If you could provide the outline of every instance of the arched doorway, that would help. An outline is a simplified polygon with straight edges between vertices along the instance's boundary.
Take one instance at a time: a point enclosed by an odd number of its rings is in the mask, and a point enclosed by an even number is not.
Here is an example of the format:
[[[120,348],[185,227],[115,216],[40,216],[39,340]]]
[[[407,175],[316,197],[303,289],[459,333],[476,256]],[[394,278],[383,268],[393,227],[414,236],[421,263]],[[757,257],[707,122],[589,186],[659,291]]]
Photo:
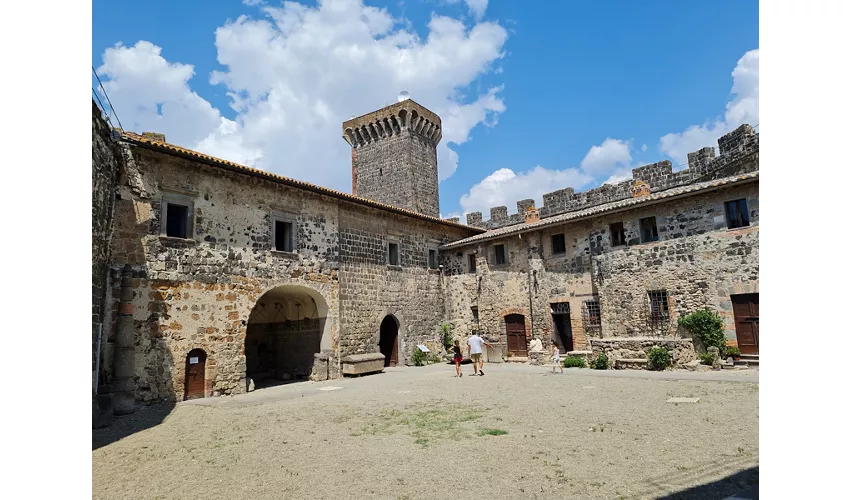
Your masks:
[[[184,396],[184,400],[187,400],[206,397],[206,385],[205,368],[207,355],[203,349],[196,348],[191,350],[186,357],[185,375]]]
[[[513,356],[523,357],[528,355],[528,346],[525,328],[525,319],[523,315],[517,314],[505,315],[505,322],[508,351]]]
[[[380,326],[379,343],[379,350],[385,356],[384,367],[396,366],[398,362],[398,322],[394,316],[388,315],[383,320]]]
[[[320,293],[307,287],[294,285],[283,285],[268,291],[258,300],[249,317],[245,338],[246,375],[253,380],[255,388],[260,388],[307,379],[311,374],[315,355],[323,349],[331,349],[331,336],[327,322],[328,305]]]

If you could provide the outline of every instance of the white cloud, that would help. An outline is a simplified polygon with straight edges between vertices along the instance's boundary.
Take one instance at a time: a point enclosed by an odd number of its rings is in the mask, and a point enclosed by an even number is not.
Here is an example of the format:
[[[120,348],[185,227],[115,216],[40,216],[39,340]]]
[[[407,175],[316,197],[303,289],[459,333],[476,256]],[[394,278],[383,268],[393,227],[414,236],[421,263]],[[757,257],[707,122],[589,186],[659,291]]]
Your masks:
[[[480,19],[486,11],[488,4],[488,0],[464,0],[464,2],[467,6],[476,19]],[[446,0],[446,3],[451,4],[455,4],[459,2],[459,0]]]
[[[673,159],[674,165],[679,166],[687,163],[687,154],[708,146],[716,146],[717,139],[745,123],[752,125],[758,124],[759,116],[759,48],[748,52],[739,60],[732,73],[733,81],[731,92],[733,97],[726,107],[726,111],[723,117],[699,126],[695,125],[680,133],[673,133],[667,134],[660,139],[660,146],[662,151]]]
[[[212,73],[210,83],[224,85],[237,116],[230,121],[192,90],[188,83],[195,71],[191,65],[170,62],[161,56],[161,48],[143,40],[132,47],[119,46],[104,53],[104,63],[97,71],[108,78],[104,83],[124,125],[130,130],[163,132],[171,142],[235,161],[342,190],[350,190],[350,151],[341,136],[341,124],[351,116],[366,113],[393,102],[400,89],[409,91],[413,99],[443,117],[443,138],[438,150],[440,180],[450,177],[457,167],[458,155],[449,146],[469,141],[471,130],[480,124],[491,125],[505,108],[498,86],[473,93],[470,84],[483,75],[492,72],[492,64],[501,58],[507,32],[498,23],[480,22],[467,26],[457,19],[433,15],[424,40],[385,10],[363,5],[362,0],[322,0],[314,7],[286,1],[279,7],[262,6],[263,18],[242,16],[216,29],[217,59],[224,69]]]
[[[535,198],[538,207],[542,206],[542,194],[568,187],[578,188],[587,184],[592,178],[579,170],[574,168],[562,170],[549,170],[538,166],[531,170],[517,174],[507,167],[497,170],[472,187],[468,193],[461,196],[460,204],[464,213],[479,211],[483,212],[486,218],[489,213],[489,209],[496,206],[507,206],[509,213],[515,213],[517,200]]]
[[[629,165],[632,159],[628,142],[610,138],[606,138],[601,145],[596,146],[592,146],[580,164],[582,170],[594,176],[608,172],[617,167],[621,167]]]
[[[647,145],[645,144],[644,143],[641,147],[641,152],[646,152],[647,150]]]

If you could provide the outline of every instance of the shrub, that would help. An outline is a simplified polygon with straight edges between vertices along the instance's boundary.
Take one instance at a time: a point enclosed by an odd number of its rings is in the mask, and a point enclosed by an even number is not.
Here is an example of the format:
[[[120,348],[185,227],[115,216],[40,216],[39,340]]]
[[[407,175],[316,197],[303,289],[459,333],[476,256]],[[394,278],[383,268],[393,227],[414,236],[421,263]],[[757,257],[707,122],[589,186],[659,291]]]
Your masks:
[[[568,356],[564,358],[563,365],[566,368],[574,367],[583,368],[587,366],[584,358],[577,356]]]
[[[452,325],[446,322],[441,324],[439,328],[441,333],[442,339],[442,343],[446,351],[450,351],[453,346]]]
[[[742,354],[741,353],[740,349],[737,347],[731,346],[725,348],[725,355],[727,356],[738,357]]]
[[[717,312],[707,308],[686,315],[679,318],[678,323],[690,332],[693,336],[699,340],[706,349],[709,347],[717,347],[723,352],[726,340],[723,329],[723,322]]]
[[[610,362],[608,358],[604,353],[600,353],[595,359],[591,361],[590,366],[591,368],[599,370],[606,370],[610,367]]]
[[[437,354],[433,352],[429,353],[428,353],[426,357],[426,361],[428,364],[439,363],[443,361],[441,357]]]
[[[699,355],[699,357],[701,364],[706,365],[712,366],[714,361],[714,356],[710,353],[706,352]]]
[[[672,358],[668,350],[662,347],[654,346],[647,353],[650,369],[655,370],[663,370],[672,365]]]
[[[426,363],[427,355],[417,347],[414,347],[413,352],[411,356],[411,360],[415,366],[422,366]]]

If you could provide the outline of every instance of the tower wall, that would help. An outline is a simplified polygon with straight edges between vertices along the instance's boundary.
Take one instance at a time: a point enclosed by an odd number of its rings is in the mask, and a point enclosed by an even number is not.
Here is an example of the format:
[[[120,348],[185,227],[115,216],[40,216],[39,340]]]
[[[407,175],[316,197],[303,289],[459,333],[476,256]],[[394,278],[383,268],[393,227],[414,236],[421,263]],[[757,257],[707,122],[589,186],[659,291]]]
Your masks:
[[[431,216],[439,217],[439,195],[436,147],[441,138],[441,123],[438,116],[411,100],[405,100],[369,114],[348,121],[343,124],[343,136],[352,148],[352,162],[353,194],[366,198]]]

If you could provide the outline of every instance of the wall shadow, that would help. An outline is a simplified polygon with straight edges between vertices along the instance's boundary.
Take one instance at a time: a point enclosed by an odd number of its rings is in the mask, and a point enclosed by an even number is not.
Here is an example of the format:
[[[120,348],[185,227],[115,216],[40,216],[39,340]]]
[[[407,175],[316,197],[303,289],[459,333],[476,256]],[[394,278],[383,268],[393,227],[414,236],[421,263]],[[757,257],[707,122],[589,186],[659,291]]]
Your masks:
[[[109,426],[92,430],[92,450],[108,445],[133,434],[161,424],[177,404],[173,401],[151,405],[138,405],[134,413],[129,415],[113,417]]]
[[[733,496],[753,500],[758,500],[759,466],[749,468],[715,481],[663,496],[657,497],[658,500],[721,500]]]

